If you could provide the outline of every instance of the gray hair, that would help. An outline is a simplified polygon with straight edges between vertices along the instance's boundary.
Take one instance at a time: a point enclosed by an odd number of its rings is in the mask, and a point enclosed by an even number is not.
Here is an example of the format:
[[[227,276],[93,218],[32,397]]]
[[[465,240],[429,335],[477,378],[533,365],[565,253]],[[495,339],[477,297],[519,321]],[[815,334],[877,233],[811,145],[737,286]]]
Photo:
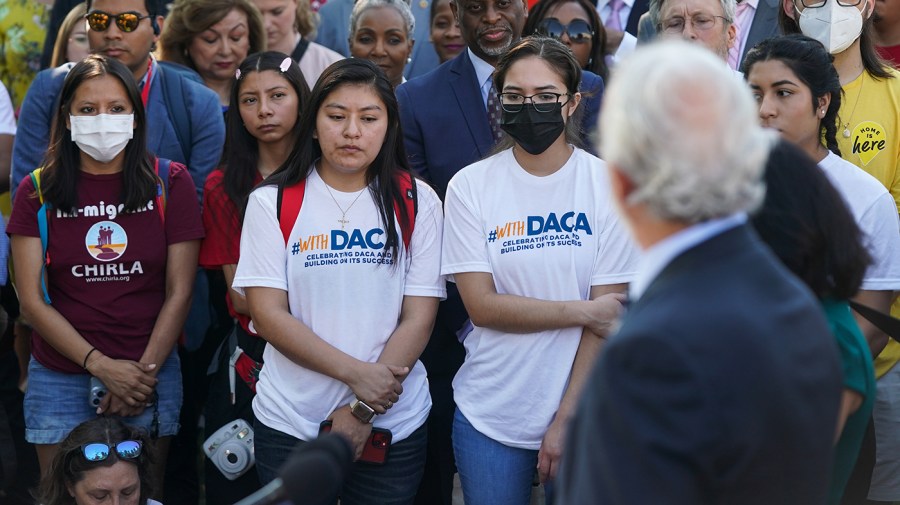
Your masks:
[[[757,108],[749,89],[730,68],[707,49],[679,40],[665,40],[641,48],[618,66],[605,93],[600,124],[600,145],[603,158],[628,176],[637,187],[627,198],[628,204],[645,204],[657,218],[691,224],[757,208],[764,196],[763,169],[776,135],[758,125]]]
[[[358,0],[355,4],[350,16],[349,39],[353,39],[357,30],[357,24],[360,17],[366,10],[377,7],[388,6],[397,10],[406,23],[407,32],[407,36],[410,40],[414,40],[415,24],[415,20],[408,2],[404,0]]]
[[[650,0],[648,12],[651,20],[659,36],[661,33],[661,25],[660,12],[664,3],[667,0]],[[723,16],[727,24],[731,24],[734,22],[736,7],[736,0],[719,0],[723,11]]]

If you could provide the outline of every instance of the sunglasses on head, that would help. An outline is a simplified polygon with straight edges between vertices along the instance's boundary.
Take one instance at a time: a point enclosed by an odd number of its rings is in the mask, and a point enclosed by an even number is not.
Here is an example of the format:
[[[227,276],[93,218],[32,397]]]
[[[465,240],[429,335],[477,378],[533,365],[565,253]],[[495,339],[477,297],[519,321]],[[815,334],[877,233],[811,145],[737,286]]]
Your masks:
[[[587,21],[580,19],[574,19],[568,25],[562,24],[557,18],[546,18],[539,23],[536,32],[542,35],[560,39],[565,32],[571,42],[578,44],[590,42],[593,36],[593,31],[590,25]]]
[[[136,459],[141,455],[142,445],[140,441],[130,440],[119,442],[112,446],[101,442],[90,443],[82,445],[82,452],[85,459],[91,462],[97,462],[105,460],[109,457],[110,452],[114,449],[119,458],[124,459]]]
[[[149,15],[145,16],[135,11],[129,11],[114,15],[103,11],[95,10],[85,15],[85,17],[91,30],[99,32],[104,32],[109,28],[111,20],[114,19],[117,26],[122,32],[132,32],[137,29],[142,19],[149,18]]]

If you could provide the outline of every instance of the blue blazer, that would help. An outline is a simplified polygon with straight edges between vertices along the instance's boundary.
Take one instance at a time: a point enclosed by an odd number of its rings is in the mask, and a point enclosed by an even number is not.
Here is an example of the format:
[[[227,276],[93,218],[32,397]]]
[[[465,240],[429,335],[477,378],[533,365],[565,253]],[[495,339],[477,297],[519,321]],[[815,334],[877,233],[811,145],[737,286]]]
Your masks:
[[[462,168],[488,155],[493,145],[492,137],[485,107],[475,70],[467,50],[451,60],[446,62],[430,73],[402,84],[396,90],[405,145],[410,164],[414,171],[433,184],[442,198],[452,176]],[[582,100],[584,111],[583,124],[593,131],[596,127],[603,90],[603,80],[595,74],[585,71],[582,81],[581,90],[590,90],[591,95]],[[584,136],[589,142],[589,134]]]
[[[349,34],[349,22],[355,0],[330,0],[319,10],[320,22],[316,35],[315,42],[331,49],[347,57],[350,57],[348,40]],[[432,0],[428,0],[423,8],[419,0],[412,0],[411,9],[415,19],[414,45],[411,60],[404,69],[404,76],[408,79],[422,75],[436,68],[439,64],[439,59],[430,40],[430,9]]]
[[[163,97],[162,73],[179,74],[158,65],[153,75],[146,113],[147,133],[147,149],[157,156],[185,164],[194,181],[198,196],[201,195],[206,176],[219,164],[225,139],[225,127],[217,94],[203,85],[183,77],[187,92],[184,98],[191,125],[191,154],[189,160],[178,140],[174,125]],[[41,164],[48,147],[51,125],[56,109],[56,105],[65,77],[74,64],[68,63],[59,67],[42,71],[37,75],[23,101],[13,151],[11,190],[14,194],[21,180]]]
[[[609,339],[586,384],[570,429],[557,490],[558,504],[781,505],[813,505],[825,503],[830,480],[836,420],[843,388],[841,368],[836,346],[817,299],[768,250],[746,224],[713,237],[675,257],[625,314],[620,331]]]

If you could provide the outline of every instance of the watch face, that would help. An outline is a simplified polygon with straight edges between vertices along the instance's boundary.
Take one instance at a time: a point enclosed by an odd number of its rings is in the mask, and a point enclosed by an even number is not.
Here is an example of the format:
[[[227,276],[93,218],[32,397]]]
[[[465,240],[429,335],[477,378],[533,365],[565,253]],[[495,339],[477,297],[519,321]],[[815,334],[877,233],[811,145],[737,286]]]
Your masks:
[[[374,410],[362,401],[356,400],[351,406],[351,411],[353,415],[363,422],[369,423],[375,414]]]

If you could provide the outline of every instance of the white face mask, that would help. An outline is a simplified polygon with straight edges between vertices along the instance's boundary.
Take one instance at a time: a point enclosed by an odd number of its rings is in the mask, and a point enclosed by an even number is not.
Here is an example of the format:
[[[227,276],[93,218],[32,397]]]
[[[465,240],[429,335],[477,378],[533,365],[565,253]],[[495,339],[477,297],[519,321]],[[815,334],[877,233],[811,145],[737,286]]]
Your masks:
[[[71,138],[85,154],[102,163],[107,163],[117,156],[125,147],[134,134],[134,114],[100,114],[95,116],[69,116],[70,120]]]
[[[831,54],[837,54],[847,49],[861,34],[863,23],[862,12],[855,6],[850,7],[839,5],[836,0],[826,0],[825,6],[815,8],[806,8],[800,13],[799,24],[802,33],[822,43]]]

